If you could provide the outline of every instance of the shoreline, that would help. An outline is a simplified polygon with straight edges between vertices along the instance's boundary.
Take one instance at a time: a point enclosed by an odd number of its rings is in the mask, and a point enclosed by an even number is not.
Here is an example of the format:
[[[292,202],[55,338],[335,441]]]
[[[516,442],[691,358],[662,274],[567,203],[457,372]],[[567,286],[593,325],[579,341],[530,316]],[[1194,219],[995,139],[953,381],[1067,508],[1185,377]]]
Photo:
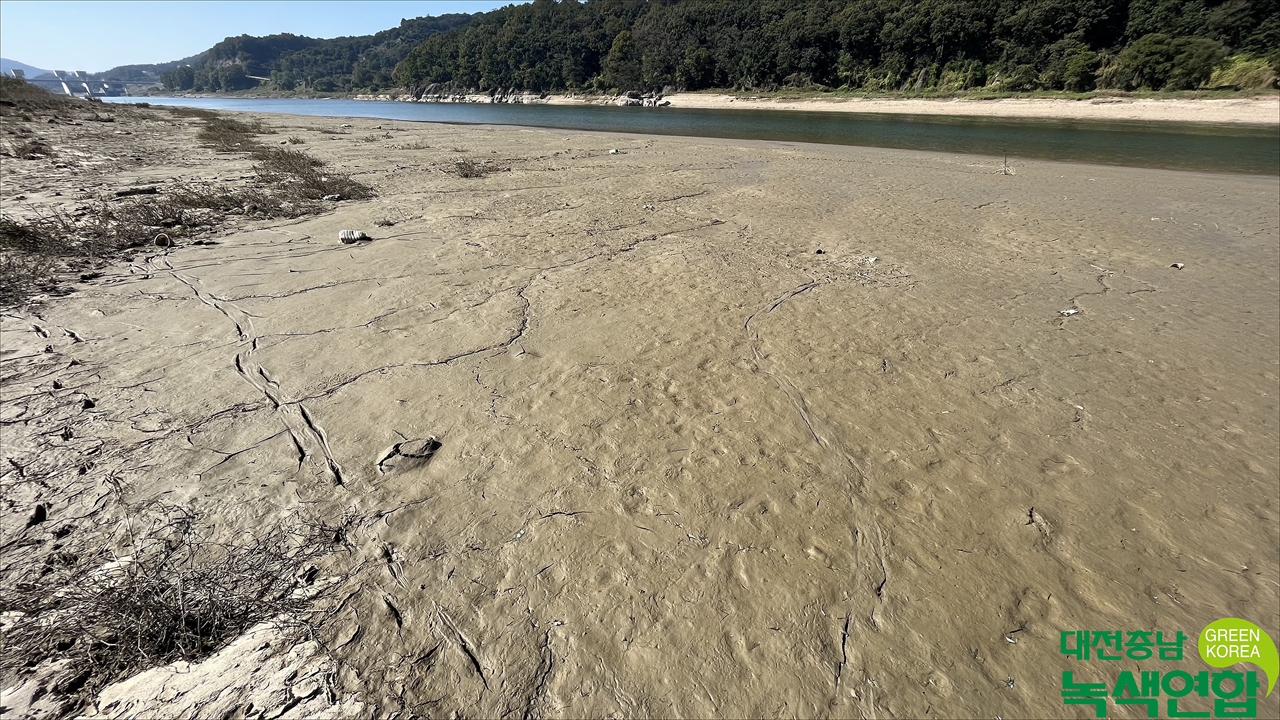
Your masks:
[[[682,93],[665,97],[673,107],[711,109],[786,110],[815,112],[871,113],[974,117],[1091,120],[1122,120],[1260,125],[1280,125],[1280,96],[1225,99],[1194,99],[1096,98],[1089,100],[1072,100],[1052,98],[944,99],[901,98],[764,98],[717,94]]]
[[[1263,126],[1280,126],[1280,95],[1226,98],[1159,98],[1099,97],[1087,99],[1046,98],[1042,97],[974,99],[960,98],[892,98],[828,97],[802,98],[744,96],[734,94],[683,92],[659,97],[674,109],[757,110],[1000,118],[1166,122]],[[436,100],[409,100],[405,94],[393,93],[371,94],[365,93],[339,96],[303,97],[276,94],[252,95],[185,94],[170,97],[221,99],[342,99],[375,101],[483,104],[495,102],[492,97],[483,93],[469,93]],[[606,105],[619,104],[619,97],[570,94],[541,94],[529,92],[502,95],[499,104]],[[146,96],[138,96],[137,101],[146,102]]]

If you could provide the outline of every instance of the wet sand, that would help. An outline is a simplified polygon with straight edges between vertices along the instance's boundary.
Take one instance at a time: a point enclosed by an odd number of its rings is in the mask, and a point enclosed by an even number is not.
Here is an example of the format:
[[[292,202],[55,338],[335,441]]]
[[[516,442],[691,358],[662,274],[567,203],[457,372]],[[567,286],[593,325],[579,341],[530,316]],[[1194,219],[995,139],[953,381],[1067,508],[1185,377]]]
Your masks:
[[[263,122],[376,189],[379,197],[295,221],[235,219],[216,235],[217,245],[145,251],[64,296],[3,314],[5,457],[68,481],[11,494],[2,520],[16,534],[34,502],[48,503],[49,520],[28,535],[105,522],[102,489],[116,485],[130,504],[161,499],[240,532],[299,511],[352,521],[351,550],[330,556],[324,571],[345,577],[319,642],[291,648],[244,639],[201,665],[156,669],[104,692],[97,716],[219,715],[247,705],[292,717],[387,715],[745,717],[1091,717],[1091,710],[1061,703],[1061,629],[1182,630],[1192,636],[1217,617],[1244,616],[1275,635],[1280,621],[1280,474],[1277,391],[1280,350],[1280,179],[1025,161],[1003,175],[999,158],[882,149],[264,115]],[[3,197],[67,203],[144,179],[248,176],[251,160],[195,148],[192,125],[157,123],[138,130],[140,163],[82,140],[102,128],[52,128],[87,156],[68,168],[6,161]],[[448,172],[460,158],[487,162],[496,172],[470,180]],[[339,245],[344,228],[365,229],[372,243]],[[441,444],[431,459],[412,456],[432,436]],[[1260,718],[1280,708],[1276,695],[1259,705]]]

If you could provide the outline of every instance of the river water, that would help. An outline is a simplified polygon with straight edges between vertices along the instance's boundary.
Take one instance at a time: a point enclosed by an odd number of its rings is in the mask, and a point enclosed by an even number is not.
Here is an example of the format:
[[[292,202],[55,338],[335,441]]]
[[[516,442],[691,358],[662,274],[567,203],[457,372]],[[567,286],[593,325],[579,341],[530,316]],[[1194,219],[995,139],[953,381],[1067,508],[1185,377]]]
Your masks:
[[[145,102],[220,110],[451,123],[511,125],[612,132],[821,143],[933,151],[1158,168],[1280,176],[1280,127],[1192,123],[1018,119],[790,111],[620,107],[597,105],[533,105],[422,103],[320,99],[197,98],[103,98],[113,102]]]

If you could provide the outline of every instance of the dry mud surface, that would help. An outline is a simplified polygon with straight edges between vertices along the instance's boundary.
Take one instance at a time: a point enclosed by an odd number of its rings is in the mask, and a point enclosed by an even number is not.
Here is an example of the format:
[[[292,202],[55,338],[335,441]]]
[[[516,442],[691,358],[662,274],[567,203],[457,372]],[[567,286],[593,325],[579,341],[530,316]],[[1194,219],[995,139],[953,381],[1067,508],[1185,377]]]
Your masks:
[[[340,120],[264,117],[264,122],[378,190],[378,197],[297,221],[234,219],[210,245],[145,250],[71,293],[3,314],[4,532],[39,553],[62,535],[109,522],[114,502],[160,500],[242,533],[297,512],[350,520],[349,547],[326,558],[335,612],[315,641],[296,645],[260,627],[203,663],[158,668],[107,689],[88,713],[101,717],[584,716],[1085,717],[1092,709],[1062,706],[1060,629],[1198,629],[1223,615],[1249,618],[1274,634],[1280,619],[1277,395],[1280,317],[1278,179],[1034,162],[999,175],[1000,159],[890,150],[357,120],[334,136]],[[119,129],[56,129],[98,166],[5,160],[3,195],[47,203],[137,182],[247,174],[251,160],[196,148],[192,126],[157,121],[134,135],[148,162],[107,161],[80,133]],[[463,158],[495,171],[470,180],[450,171]],[[365,229],[372,242],[340,245],[339,229]],[[47,520],[24,529],[35,503],[47,505]],[[30,679],[4,702],[40,695]],[[1274,695],[1258,716],[1276,715]]]

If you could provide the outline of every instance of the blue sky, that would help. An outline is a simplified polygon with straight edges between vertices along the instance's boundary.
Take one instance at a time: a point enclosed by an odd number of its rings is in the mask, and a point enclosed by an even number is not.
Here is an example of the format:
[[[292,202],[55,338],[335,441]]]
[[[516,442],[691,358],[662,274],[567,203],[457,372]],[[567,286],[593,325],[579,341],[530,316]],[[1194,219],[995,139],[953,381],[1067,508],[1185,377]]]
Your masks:
[[[401,19],[458,12],[481,12],[512,4],[513,0],[501,2],[413,1],[354,2],[350,1],[314,2],[40,2],[0,0],[0,52],[4,57],[44,69],[101,71],[125,64],[159,63],[184,58],[202,51],[231,35],[265,35],[285,32],[322,38],[369,34],[398,25]]]

